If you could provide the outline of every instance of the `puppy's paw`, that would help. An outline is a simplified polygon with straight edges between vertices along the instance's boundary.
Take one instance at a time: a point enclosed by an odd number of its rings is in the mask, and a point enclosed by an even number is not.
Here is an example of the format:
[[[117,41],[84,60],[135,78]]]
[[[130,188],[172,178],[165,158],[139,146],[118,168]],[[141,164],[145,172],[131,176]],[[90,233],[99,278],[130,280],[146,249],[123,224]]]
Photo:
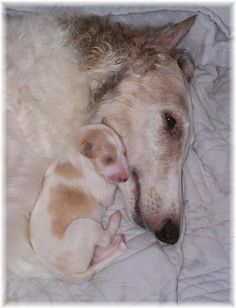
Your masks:
[[[110,217],[108,223],[108,230],[110,233],[113,238],[119,228],[121,223],[122,217],[122,215],[120,211],[118,210],[114,212]]]
[[[96,246],[93,259],[93,262],[97,263],[106,258],[110,255],[114,254],[117,250],[121,250],[122,251],[127,247],[125,242],[126,238],[125,239],[125,234],[121,233],[122,234],[117,235],[115,239],[108,245],[104,247],[98,246]]]

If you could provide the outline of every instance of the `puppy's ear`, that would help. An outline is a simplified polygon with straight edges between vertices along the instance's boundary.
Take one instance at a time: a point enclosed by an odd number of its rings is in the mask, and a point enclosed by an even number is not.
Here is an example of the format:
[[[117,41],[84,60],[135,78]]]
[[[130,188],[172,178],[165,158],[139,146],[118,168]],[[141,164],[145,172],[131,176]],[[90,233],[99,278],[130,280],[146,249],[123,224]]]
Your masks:
[[[187,81],[190,82],[192,78],[195,67],[194,61],[193,60],[191,56],[187,53],[180,49],[173,49],[170,53],[171,56],[176,59],[178,65],[181,69],[183,72],[185,76]]]
[[[93,158],[94,154],[94,145],[90,142],[84,142],[81,146],[80,153],[81,151],[81,155],[82,154],[88,158],[91,158],[89,159]]]

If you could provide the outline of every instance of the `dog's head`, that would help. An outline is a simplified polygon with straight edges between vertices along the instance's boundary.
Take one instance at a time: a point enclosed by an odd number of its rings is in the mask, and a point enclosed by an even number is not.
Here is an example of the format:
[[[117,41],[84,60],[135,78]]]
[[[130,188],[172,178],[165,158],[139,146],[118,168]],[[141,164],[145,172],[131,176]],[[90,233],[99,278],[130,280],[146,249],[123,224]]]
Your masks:
[[[128,166],[125,147],[120,137],[114,130],[109,127],[103,121],[103,124],[91,125],[85,126],[84,132],[81,136],[82,129],[77,141],[76,142],[77,146],[79,143],[79,150],[81,154],[91,161],[95,169],[100,175],[104,176],[106,180],[112,183],[125,182],[128,178]]]
[[[145,38],[144,33],[137,32],[137,40],[142,40],[139,50],[135,52],[124,74],[119,79],[119,83],[114,82],[114,87],[103,96],[96,110],[96,118],[105,116],[122,137],[126,146],[129,163],[137,181],[140,192],[140,197],[137,203],[132,209],[130,214],[137,223],[148,228],[162,241],[173,244],[178,241],[180,232],[183,206],[182,187],[182,169],[192,136],[191,105],[189,91],[189,83],[191,79],[194,67],[191,57],[181,50],[173,49],[182,37],[186,34],[193,24],[194,18],[190,18],[177,25],[164,27],[156,32],[152,29]],[[113,84],[110,79],[109,84]]]
[[[166,59],[167,63],[162,62],[159,66],[157,72],[147,74],[142,79],[138,97],[136,95],[135,106],[130,113],[131,124],[129,129],[129,133],[125,139],[127,147],[129,160],[139,183],[140,191],[140,198],[134,209],[132,214],[135,221],[140,224],[143,225],[156,234],[157,238],[168,243],[175,243],[179,237],[183,205],[182,194],[182,169],[191,139],[192,132],[191,109],[190,100],[187,83],[182,73],[175,60],[164,54],[162,60]]]

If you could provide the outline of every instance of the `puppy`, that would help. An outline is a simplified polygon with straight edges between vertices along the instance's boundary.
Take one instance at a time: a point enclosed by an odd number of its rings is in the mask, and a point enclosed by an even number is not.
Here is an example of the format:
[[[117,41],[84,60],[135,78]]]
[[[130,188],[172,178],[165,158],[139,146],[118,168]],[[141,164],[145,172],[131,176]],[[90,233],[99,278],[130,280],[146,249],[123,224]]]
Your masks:
[[[121,214],[118,210],[110,217],[107,230],[100,226],[104,211],[113,202],[117,184],[128,180],[128,166],[125,148],[119,136],[109,126],[102,124],[90,124],[80,128],[78,133],[73,136],[64,152],[47,170],[41,191],[31,215],[30,224],[30,233],[31,243],[40,260],[56,277],[73,283],[77,283],[87,280],[110,264],[116,258],[123,253],[126,248],[124,233],[115,236],[121,220]]]

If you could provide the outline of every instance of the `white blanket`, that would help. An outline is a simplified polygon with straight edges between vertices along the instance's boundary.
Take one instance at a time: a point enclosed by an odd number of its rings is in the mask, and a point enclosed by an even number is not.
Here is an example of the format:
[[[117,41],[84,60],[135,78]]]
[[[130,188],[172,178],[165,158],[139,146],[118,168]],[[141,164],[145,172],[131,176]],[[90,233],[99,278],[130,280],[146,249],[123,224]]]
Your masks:
[[[127,302],[138,303],[171,302],[175,303],[204,302],[230,302],[230,262],[232,238],[230,231],[230,128],[230,37],[229,30],[215,14],[208,10],[191,7],[184,10],[180,8],[161,10],[153,7],[97,7],[70,8],[69,10],[78,13],[103,15],[111,13],[113,19],[132,24],[147,24],[159,25],[169,22],[177,22],[195,14],[199,15],[193,27],[179,46],[186,48],[193,56],[196,64],[196,68],[191,87],[193,105],[195,136],[195,142],[189,152],[184,168],[184,191],[185,207],[184,224],[181,238],[176,245],[168,245],[157,241],[152,234],[128,221],[122,207],[121,196],[118,194],[114,205],[108,210],[107,217],[117,208],[121,209],[124,216],[121,229],[126,234],[128,249],[119,259],[90,281],[79,285],[70,284],[54,279],[20,279],[13,275],[9,275],[6,290],[7,302],[50,302],[56,303],[71,302],[102,303]],[[22,12],[22,7],[18,7],[14,13],[21,13],[25,10],[45,10],[27,6]]]

